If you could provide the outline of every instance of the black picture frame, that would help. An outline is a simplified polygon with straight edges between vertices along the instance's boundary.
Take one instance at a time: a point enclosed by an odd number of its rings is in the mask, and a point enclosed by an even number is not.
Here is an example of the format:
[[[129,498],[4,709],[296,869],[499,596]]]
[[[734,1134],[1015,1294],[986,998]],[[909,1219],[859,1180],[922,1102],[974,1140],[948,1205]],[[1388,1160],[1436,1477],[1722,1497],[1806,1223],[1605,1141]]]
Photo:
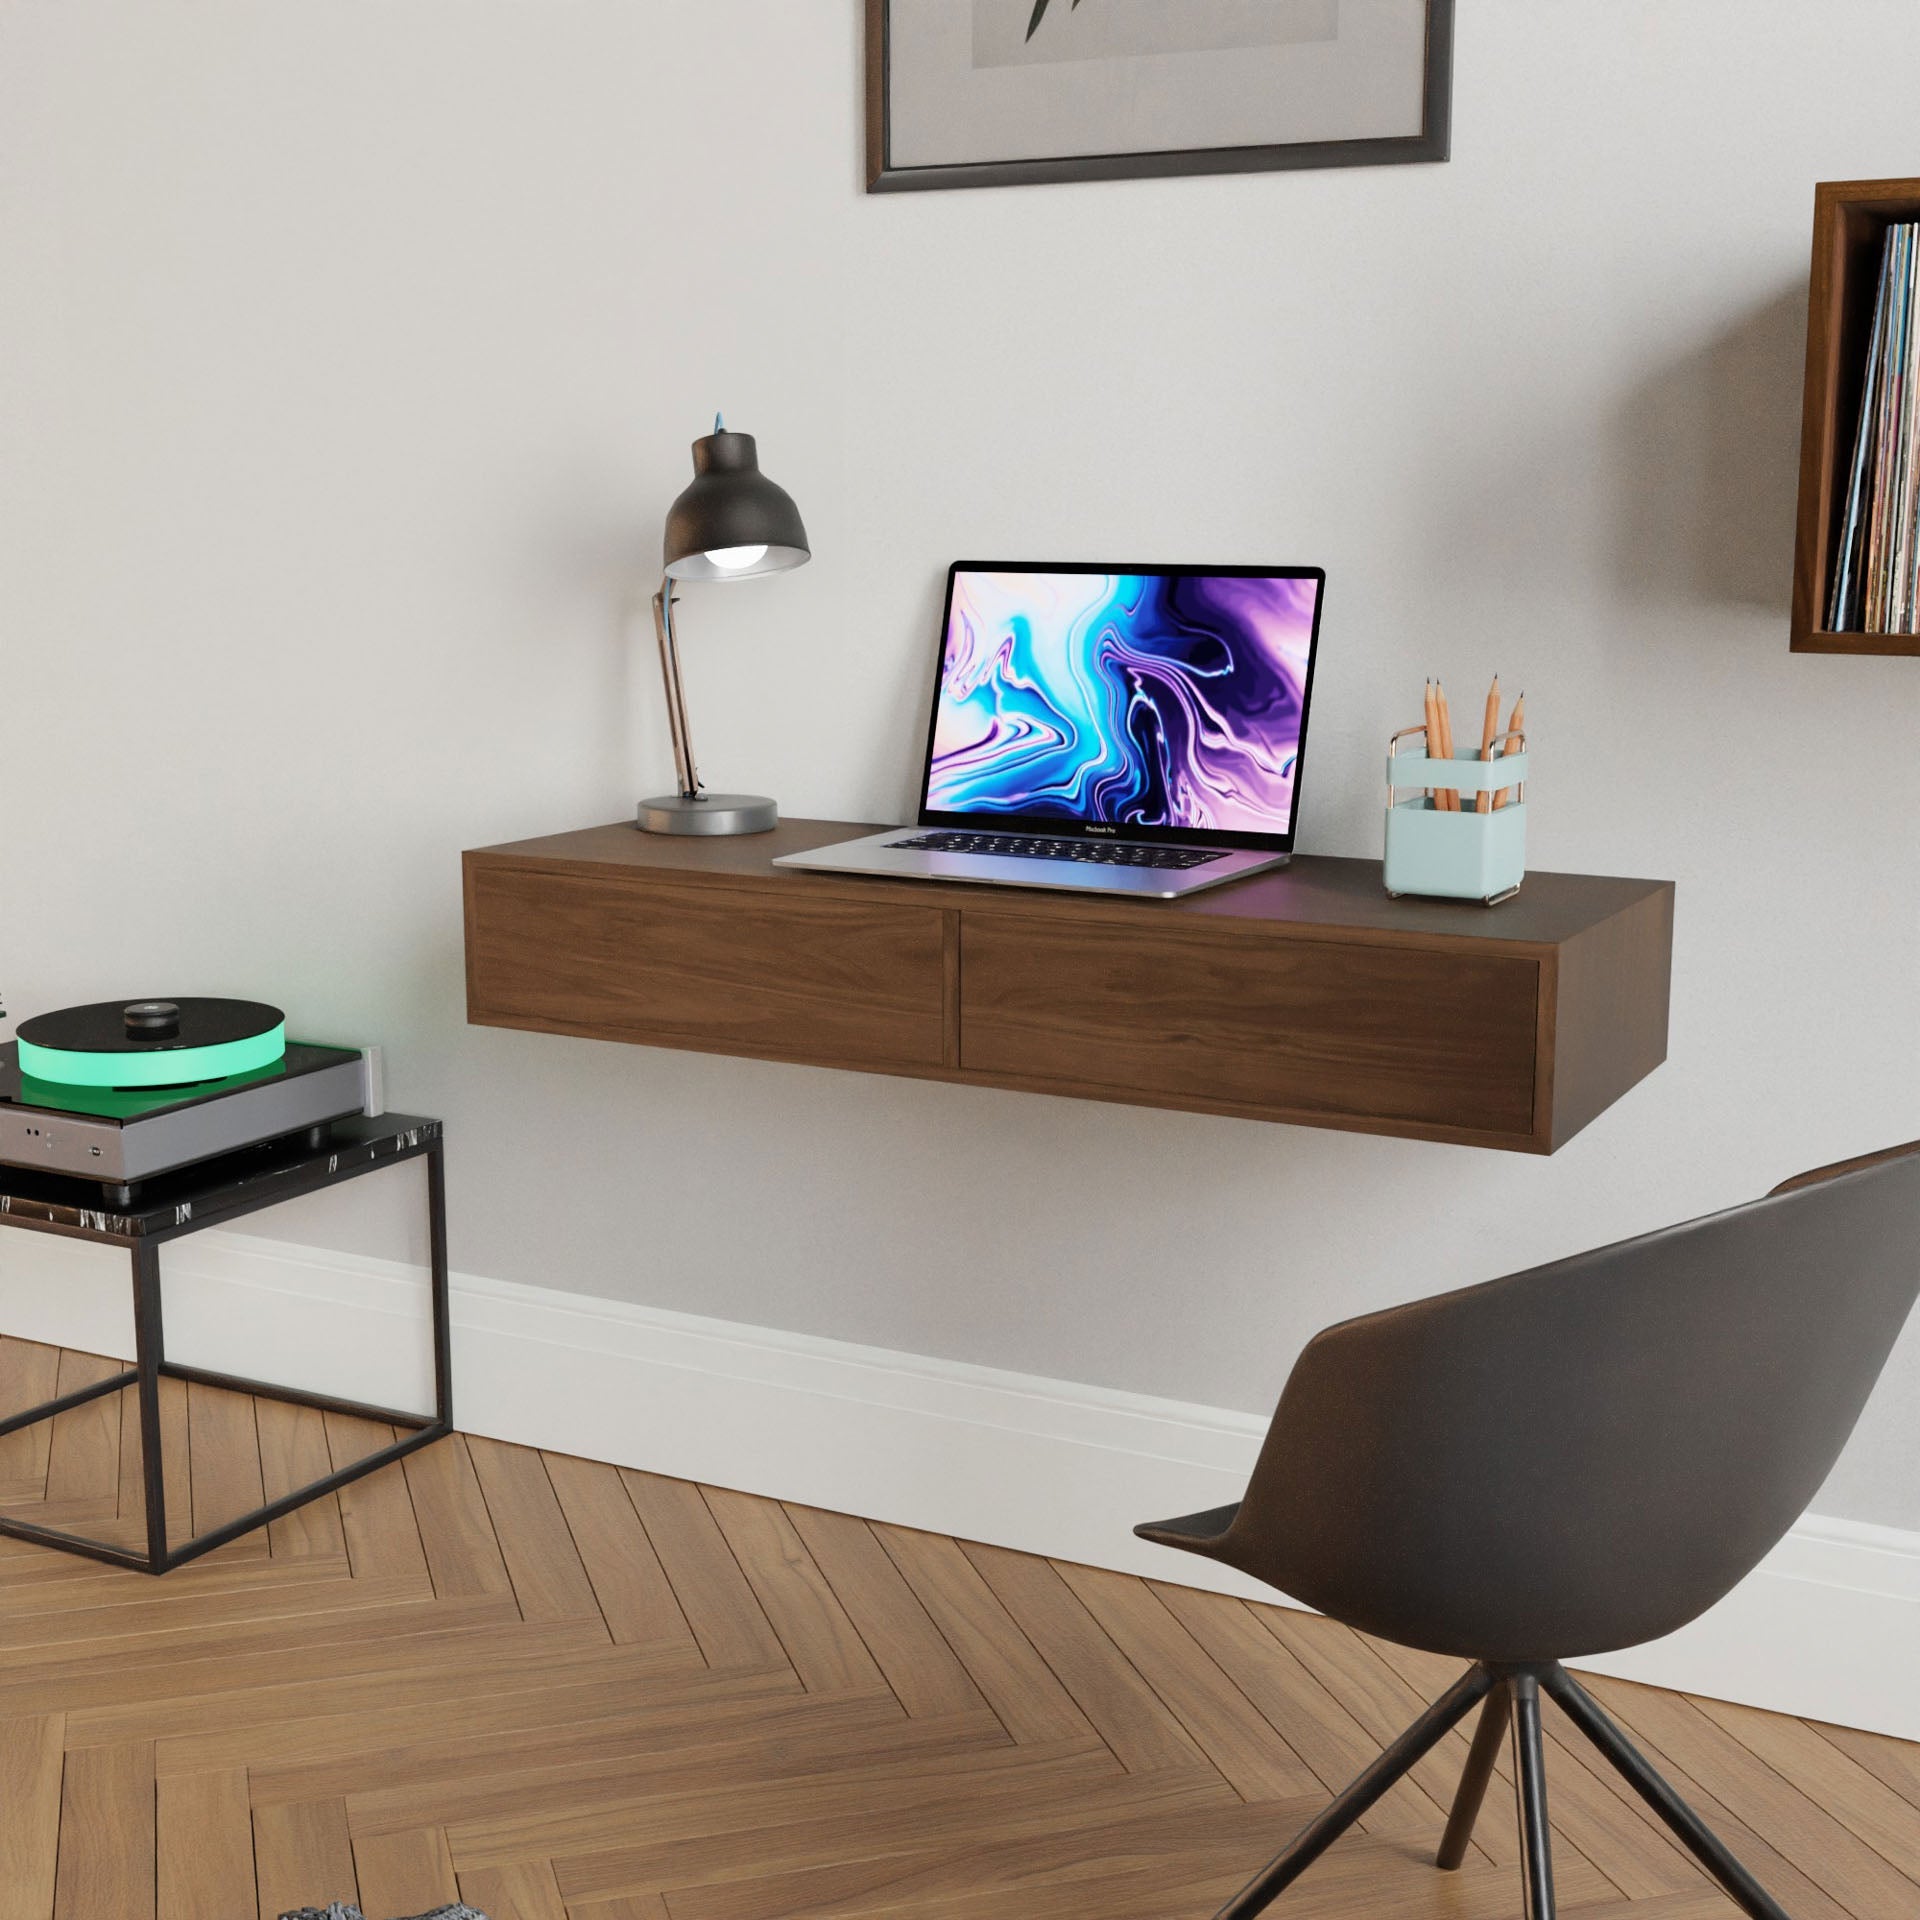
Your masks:
[[[1047,184],[1075,181],[1215,175],[1275,170],[1444,162],[1450,157],[1454,0],[1428,0],[1422,131],[1416,136],[1026,159],[900,168],[889,163],[888,35],[891,0],[866,0],[866,168],[868,193]]]

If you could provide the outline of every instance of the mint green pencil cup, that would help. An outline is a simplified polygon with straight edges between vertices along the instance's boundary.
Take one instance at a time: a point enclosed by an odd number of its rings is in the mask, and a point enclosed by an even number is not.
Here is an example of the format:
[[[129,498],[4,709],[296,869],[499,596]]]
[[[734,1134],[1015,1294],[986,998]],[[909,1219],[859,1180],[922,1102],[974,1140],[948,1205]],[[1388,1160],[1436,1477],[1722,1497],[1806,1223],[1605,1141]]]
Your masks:
[[[1389,896],[1416,895],[1478,901],[1490,907],[1516,894],[1525,876],[1526,790],[1528,764],[1523,735],[1514,751],[1497,754],[1491,761],[1428,758],[1424,727],[1411,727],[1391,737],[1387,761],[1384,884]],[[1475,810],[1476,795],[1506,792],[1506,803],[1483,813]],[[1460,811],[1441,810],[1436,794],[1450,790],[1460,793]],[[1420,749],[1402,751],[1402,743],[1418,735]]]

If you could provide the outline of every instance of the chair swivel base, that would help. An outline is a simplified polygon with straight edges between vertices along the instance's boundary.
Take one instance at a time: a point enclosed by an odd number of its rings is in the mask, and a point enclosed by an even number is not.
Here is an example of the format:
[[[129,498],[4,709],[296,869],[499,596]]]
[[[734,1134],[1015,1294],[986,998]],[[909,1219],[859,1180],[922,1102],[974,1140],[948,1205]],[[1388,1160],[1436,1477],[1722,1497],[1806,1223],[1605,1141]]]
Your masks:
[[[1510,1722],[1515,1736],[1515,1774],[1520,1802],[1528,1920],[1554,1920],[1555,1912],[1539,1695],[1546,1692],[1647,1803],[1750,1920],[1789,1920],[1782,1909],[1642,1756],[1597,1704],[1559,1664],[1509,1665],[1476,1663],[1216,1915],[1216,1920],[1247,1920],[1263,1911],[1478,1704],[1483,1710],[1435,1863],[1444,1870],[1460,1866]]]

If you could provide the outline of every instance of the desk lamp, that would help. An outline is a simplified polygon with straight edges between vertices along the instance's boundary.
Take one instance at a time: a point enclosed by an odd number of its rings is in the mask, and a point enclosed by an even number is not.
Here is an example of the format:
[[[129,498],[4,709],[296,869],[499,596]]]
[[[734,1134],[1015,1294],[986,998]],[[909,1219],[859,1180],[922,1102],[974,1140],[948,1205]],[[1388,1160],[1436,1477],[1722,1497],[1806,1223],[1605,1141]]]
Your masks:
[[[694,478],[669,509],[665,525],[663,582],[653,601],[679,792],[640,802],[636,824],[646,832],[689,835],[728,835],[770,831],[779,818],[775,801],[764,796],[708,793],[702,788],[691,747],[674,622],[676,580],[732,581],[795,568],[810,558],[806,534],[793,499],[759,471],[754,437],[727,429],[717,414],[713,433],[692,443]]]

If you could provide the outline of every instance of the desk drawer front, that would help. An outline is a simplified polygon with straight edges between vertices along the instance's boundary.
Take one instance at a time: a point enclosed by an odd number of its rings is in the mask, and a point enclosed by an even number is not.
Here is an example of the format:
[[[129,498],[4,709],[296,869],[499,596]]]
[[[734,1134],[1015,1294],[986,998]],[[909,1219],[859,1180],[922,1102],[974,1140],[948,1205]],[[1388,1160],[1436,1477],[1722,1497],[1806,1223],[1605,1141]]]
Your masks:
[[[963,924],[961,1050],[967,1070],[1298,1114],[1522,1134],[1532,1132],[1539,967],[1535,960],[1323,942],[1302,938],[1257,943],[1181,929],[1068,927],[1037,920],[981,916]]]
[[[468,900],[469,1017],[477,1022],[539,1027],[622,1040],[810,1060],[845,1066],[941,1066],[943,1059],[944,916],[939,909],[885,903],[779,900],[741,890],[480,866],[470,876]]]

